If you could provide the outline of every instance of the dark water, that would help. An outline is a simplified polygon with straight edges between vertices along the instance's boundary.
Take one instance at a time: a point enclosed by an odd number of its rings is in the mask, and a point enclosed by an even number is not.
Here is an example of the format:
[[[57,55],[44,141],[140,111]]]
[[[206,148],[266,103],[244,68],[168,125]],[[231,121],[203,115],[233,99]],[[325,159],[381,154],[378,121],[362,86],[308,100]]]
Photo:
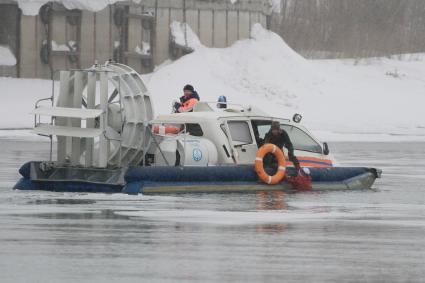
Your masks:
[[[341,165],[372,166],[384,169],[383,178],[376,183],[374,190],[341,192],[283,194],[279,193],[182,195],[168,196],[139,196],[12,191],[11,188],[17,179],[17,169],[24,161],[46,159],[48,143],[0,139],[0,282],[238,282],[425,282],[425,143],[335,143],[330,145],[334,155]]]

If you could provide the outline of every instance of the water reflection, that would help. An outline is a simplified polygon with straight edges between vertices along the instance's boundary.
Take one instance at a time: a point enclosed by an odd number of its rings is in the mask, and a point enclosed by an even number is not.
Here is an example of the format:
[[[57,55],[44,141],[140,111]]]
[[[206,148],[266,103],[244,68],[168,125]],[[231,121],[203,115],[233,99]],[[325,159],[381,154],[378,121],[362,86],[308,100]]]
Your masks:
[[[257,192],[256,194],[256,198],[257,210],[281,210],[288,209],[288,207],[285,201],[285,193],[281,191],[270,191],[268,192]]]
[[[285,193],[281,191],[272,191],[268,192],[256,192],[256,203],[258,211],[277,210],[284,210],[289,209],[285,201]],[[256,225],[256,231],[262,233],[280,233],[284,232],[286,225],[282,223],[272,223],[270,224],[262,224]]]

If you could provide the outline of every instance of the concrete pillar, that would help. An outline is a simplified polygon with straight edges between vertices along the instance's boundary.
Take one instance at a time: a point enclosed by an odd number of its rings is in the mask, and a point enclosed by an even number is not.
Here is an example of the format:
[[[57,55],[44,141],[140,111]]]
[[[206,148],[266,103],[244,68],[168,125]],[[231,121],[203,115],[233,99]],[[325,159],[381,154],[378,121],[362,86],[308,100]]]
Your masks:
[[[169,24],[170,12],[168,8],[158,8],[156,14],[156,30],[154,58],[154,64],[158,65],[160,64],[169,58]]]
[[[181,22],[183,22],[183,12],[182,8],[178,9],[171,8],[170,11],[170,22],[176,21]]]
[[[40,46],[38,46],[37,38],[36,38],[38,34],[37,17],[29,16],[22,15],[21,20],[20,43],[20,73],[21,77],[26,78],[31,78],[36,77],[36,72],[37,60],[39,60],[39,51]]]
[[[62,13],[53,13],[50,25],[51,31],[51,41],[54,41],[58,45],[65,45],[67,42],[67,24],[65,15]],[[51,56],[50,59],[53,70],[66,70],[68,66],[68,60],[67,56]]]
[[[44,40],[47,39],[47,35],[45,33],[45,29],[43,24],[38,16],[36,18],[37,33],[36,40],[37,38],[36,57],[36,77],[39,78],[50,79],[51,77],[51,73],[49,65],[42,63],[40,57],[40,49]]]
[[[260,16],[260,21],[261,25],[265,28],[267,28],[267,16],[265,14],[261,13]]]
[[[95,58],[99,63],[103,63],[107,60],[112,59],[112,49],[111,28],[111,24],[113,24],[113,20],[111,19],[110,12],[110,7],[108,7],[96,13],[95,14]]]
[[[239,14],[239,20],[238,18],[239,23],[239,27],[238,38],[240,39],[249,38],[250,34],[250,19],[249,12],[244,12],[240,11]]]
[[[142,31],[141,20],[134,18],[130,18],[128,22],[128,52],[134,53],[137,46],[142,50]],[[142,72],[141,60],[139,58],[129,57],[127,60],[127,64],[135,70],[140,73]],[[133,14],[141,14],[141,7],[129,6],[129,12]]]
[[[93,65],[95,60],[95,54],[94,45],[95,33],[94,24],[95,22],[94,17],[94,13],[86,11],[82,11],[81,28],[80,56],[81,68],[87,68]]]
[[[186,10],[186,22],[197,35],[199,36],[199,31],[198,27],[199,27],[198,19],[198,15],[199,11],[197,10]]]
[[[200,21],[199,25],[200,31],[199,33],[202,44],[208,47],[213,47],[213,12],[210,10],[201,10],[200,13]]]
[[[214,12],[214,18],[213,37],[214,47],[217,47],[222,48],[227,46],[226,37],[226,11],[224,10],[217,10],[215,11]]]
[[[237,11],[228,11],[227,16],[227,45],[229,46],[233,44],[238,38],[238,16]]]
[[[26,78],[43,78],[50,79],[50,70],[49,66],[41,62],[40,55],[40,50],[42,46],[43,41],[47,39],[45,32],[44,26],[40,21],[38,16],[24,16],[24,14],[21,18],[20,49],[20,63],[21,77]]]
[[[260,17],[260,13],[256,12],[252,12],[250,13],[251,15],[251,19],[250,28],[256,23],[260,23],[261,25]],[[265,26],[264,27],[265,29]]]

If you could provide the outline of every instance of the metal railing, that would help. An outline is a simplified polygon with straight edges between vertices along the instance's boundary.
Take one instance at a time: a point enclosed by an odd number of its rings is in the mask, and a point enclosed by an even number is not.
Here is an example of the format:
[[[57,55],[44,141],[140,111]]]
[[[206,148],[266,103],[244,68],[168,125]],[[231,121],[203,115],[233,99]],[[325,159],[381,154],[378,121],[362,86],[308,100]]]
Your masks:
[[[52,92],[50,97],[40,99],[35,102],[35,106],[33,107],[36,109],[40,107],[39,104],[44,101],[51,101],[51,105],[53,108],[54,104],[54,92],[55,90],[54,83],[55,85],[54,76],[58,71],[53,71],[51,74],[52,88]],[[49,137],[50,141],[49,160],[51,163],[53,156],[53,139],[52,135],[48,135],[38,134],[41,136]],[[41,115],[34,114],[34,128],[36,128],[40,123],[41,125]],[[50,125],[53,125],[54,117],[50,117]],[[38,124],[37,121],[37,117],[38,119]]]
[[[186,149],[186,143],[187,131],[186,124],[184,123],[179,123],[174,121],[172,122],[166,121],[162,121],[160,122],[150,122],[145,126],[147,132],[148,132],[159,151],[167,166],[170,166],[170,163],[165,156],[165,155],[162,150],[158,141],[155,136],[159,136],[164,137],[168,135],[166,134],[163,135],[158,133],[154,133],[152,130],[152,126],[155,125],[163,125],[167,124],[172,125],[178,125],[183,126],[183,129],[178,133],[173,135],[178,136],[182,135],[184,139],[183,148],[184,152]],[[145,161],[145,158],[148,149],[146,148],[143,153],[143,157],[142,160]],[[145,162],[143,163],[145,167]]]

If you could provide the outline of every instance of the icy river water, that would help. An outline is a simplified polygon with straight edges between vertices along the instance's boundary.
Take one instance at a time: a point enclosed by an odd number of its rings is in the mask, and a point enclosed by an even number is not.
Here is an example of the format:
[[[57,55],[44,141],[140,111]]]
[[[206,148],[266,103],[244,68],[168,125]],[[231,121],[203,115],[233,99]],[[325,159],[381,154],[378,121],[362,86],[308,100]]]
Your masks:
[[[26,161],[47,159],[48,143],[20,140],[0,139],[0,282],[314,282],[425,282],[425,143],[331,143],[331,151],[341,165],[371,166],[383,169],[383,178],[377,181],[373,190],[291,194],[275,193],[175,195],[167,196],[138,196],[95,194],[85,194],[12,191],[12,187],[18,178],[17,168]]]

